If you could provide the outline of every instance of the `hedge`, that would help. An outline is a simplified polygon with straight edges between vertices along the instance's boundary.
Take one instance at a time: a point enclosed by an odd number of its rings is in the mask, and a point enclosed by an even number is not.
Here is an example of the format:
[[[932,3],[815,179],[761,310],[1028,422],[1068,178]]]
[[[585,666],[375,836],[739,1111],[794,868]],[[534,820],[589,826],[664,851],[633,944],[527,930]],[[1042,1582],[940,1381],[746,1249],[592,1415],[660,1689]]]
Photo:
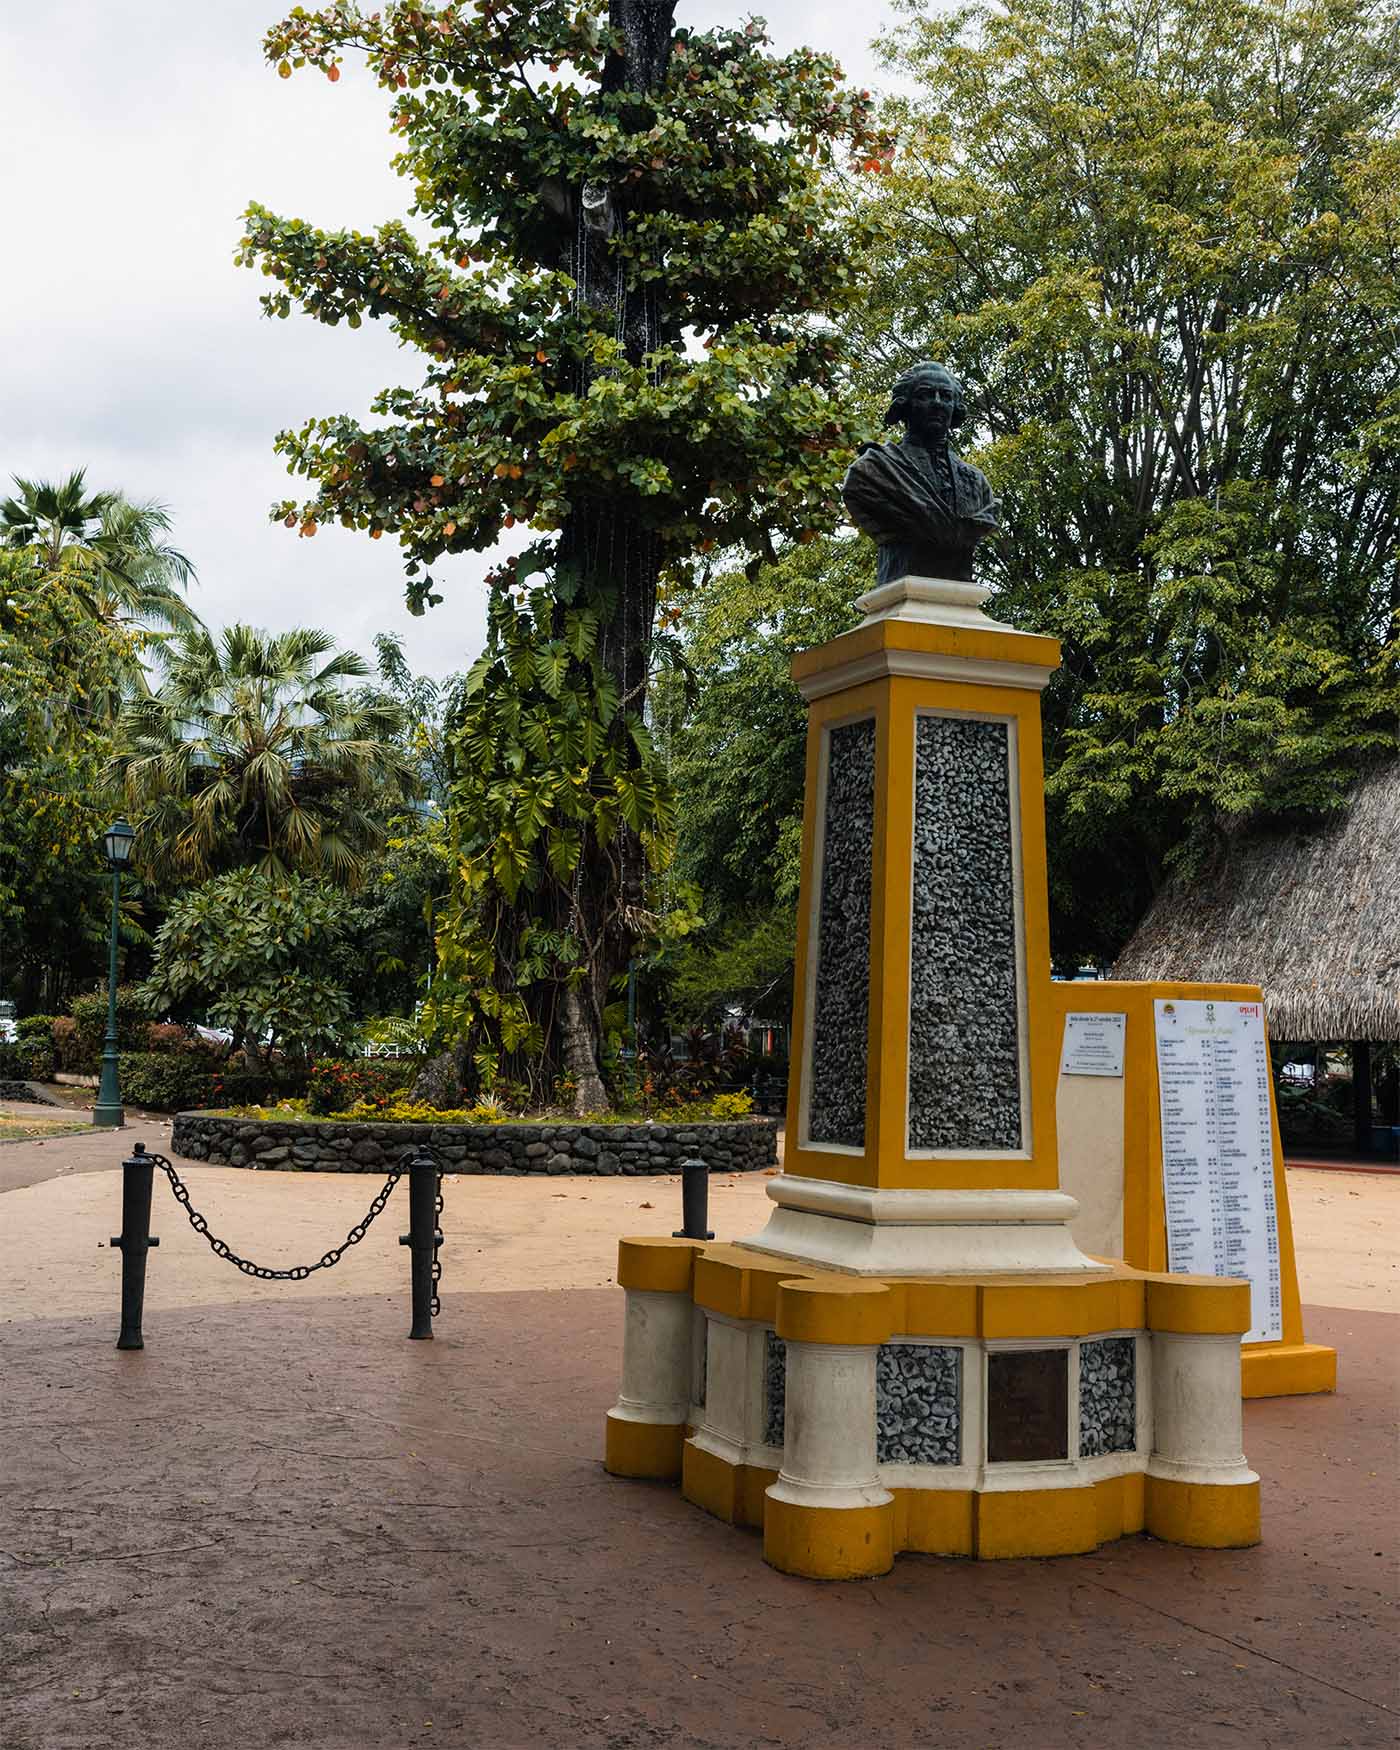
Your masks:
[[[54,1071],[53,1047],[40,1040],[21,1040],[13,1042],[0,1042],[0,1080],[29,1080],[42,1082],[52,1080]]]

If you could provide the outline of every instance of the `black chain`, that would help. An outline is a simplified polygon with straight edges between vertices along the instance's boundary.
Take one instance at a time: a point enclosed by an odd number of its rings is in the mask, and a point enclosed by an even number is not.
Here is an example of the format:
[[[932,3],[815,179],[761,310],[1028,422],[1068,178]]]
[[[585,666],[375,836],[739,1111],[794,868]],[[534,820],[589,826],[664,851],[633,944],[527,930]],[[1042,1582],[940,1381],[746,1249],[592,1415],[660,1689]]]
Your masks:
[[[145,1160],[166,1173],[176,1199],[184,1208],[191,1226],[206,1239],[214,1253],[248,1275],[263,1280],[303,1280],[318,1270],[335,1266],[348,1248],[360,1242],[377,1216],[381,1213],[399,1179],[407,1169],[407,1157],[393,1168],[363,1217],[352,1228],[341,1245],[326,1252],[317,1263],[273,1270],[240,1257],[223,1241],[210,1233],[207,1219],[193,1207],[188,1189],[169,1160],[157,1154],[145,1154]],[[435,1287],[441,1273],[435,1244],[433,1272]],[[437,1209],[442,1210],[441,1179],[439,1174]],[[436,1291],[432,1311],[438,1312]]]

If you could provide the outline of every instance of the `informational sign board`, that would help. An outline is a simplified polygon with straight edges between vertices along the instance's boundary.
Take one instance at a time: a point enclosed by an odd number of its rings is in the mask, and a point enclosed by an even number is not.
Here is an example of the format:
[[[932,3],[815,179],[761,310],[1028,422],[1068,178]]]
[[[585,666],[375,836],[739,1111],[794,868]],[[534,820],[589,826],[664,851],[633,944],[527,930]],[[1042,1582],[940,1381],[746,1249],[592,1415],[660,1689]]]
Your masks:
[[[1159,998],[1154,1003],[1168,1260],[1170,1271],[1250,1278],[1252,1286],[1252,1326],[1244,1342],[1278,1341],[1282,1336],[1282,1288],[1272,1146],[1269,1055],[1262,1004]]]
[[[1066,1016],[1060,1068],[1060,1074],[1120,1077],[1124,1075],[1124,1049],[1127,1017],[1125,1013],[1070,1012]]]

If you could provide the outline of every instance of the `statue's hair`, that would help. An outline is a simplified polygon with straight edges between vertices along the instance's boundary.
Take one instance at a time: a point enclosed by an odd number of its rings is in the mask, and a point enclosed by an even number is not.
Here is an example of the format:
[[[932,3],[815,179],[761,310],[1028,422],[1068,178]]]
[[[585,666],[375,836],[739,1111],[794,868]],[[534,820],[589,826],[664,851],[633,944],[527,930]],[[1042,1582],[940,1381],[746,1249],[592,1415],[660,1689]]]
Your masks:
[[[966,416],[965,399],[962,385],[956,374],[946,367],[934,361],[921,361],[901,373],[893,386],[891,401],[883,422],[886,426],[900,422],[904,417],[910,393],[916,383],[923,378],[935,373],[948,379],[953,383],[955,394],[950,429],[956,429],[963,424]]]

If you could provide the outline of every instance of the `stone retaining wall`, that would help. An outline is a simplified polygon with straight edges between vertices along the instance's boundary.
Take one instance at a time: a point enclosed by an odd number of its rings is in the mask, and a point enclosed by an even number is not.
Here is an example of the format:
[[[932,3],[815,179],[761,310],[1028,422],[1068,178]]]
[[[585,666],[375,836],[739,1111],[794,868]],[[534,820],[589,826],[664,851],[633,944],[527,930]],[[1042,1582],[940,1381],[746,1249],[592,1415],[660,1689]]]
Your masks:
[[[754,1171],[776,1166],[777,1120],[764,1118],[691,1124],[625,1123],[602,1125],[512,1123],[479,1125],[259,1120],[187,1111],[174,1118],[170,1151],[183,1158],[239,1167],[369,1173],[382,1171],[423,1142],[430,1146],[447,1171],[476,1174],[651,1174],[675,1172],[684,1158],[704,1158],[712,1171]]]

